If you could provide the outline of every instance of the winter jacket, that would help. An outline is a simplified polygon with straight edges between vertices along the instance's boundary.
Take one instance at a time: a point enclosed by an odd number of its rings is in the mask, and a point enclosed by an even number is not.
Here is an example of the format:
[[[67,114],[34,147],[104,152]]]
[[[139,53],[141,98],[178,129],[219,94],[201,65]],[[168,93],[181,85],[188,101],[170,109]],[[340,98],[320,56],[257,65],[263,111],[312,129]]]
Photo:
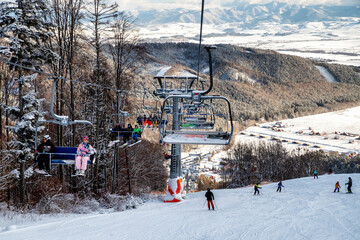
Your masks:
[[[84,156],[84,155],[88,154],[92,154],[93,150],[94,150],[92,146],[90,144],[86,144],[82,142],[78,147],[77,150],[77,154],[80,155]]]
[[[336,183],[335,186],[335,188],[340,188],[340,187],[339,183]]]
[[[350,186],[349,187],[353,186],[352,185],[352,179],[350,177],[348,183],[345,184]]]
[[[205,196],[207,199],[208,200],[214,200],[214,196],[212,192],[209,190],[208,190],[205,195]]]
[[[315,169],[314,174],[315,175],[317,175],[317,171]]]
[[[278,184],[278,187],[281,187],[279,188],[284,187],[280,181]]]
[[[120,125],[116,125],[112,130],[113,132],[117,132],[121,131],[121,129]]]
[[[131,132],[132,133],[134,129],[133,128],[131,125],[128,125],[127,129],[126,127],[126,131]]]
[[[142,131],[140,128],[134,128],[133,130],[133,134],[136,134],[141,135]]]
[[[257,185],[259,184],[255,184],[254,187],[255,191],[256,189],[260,189],[262,188]]]
[[[37,152],[42,153],[46,152],[47,153],[55,153],[56,149],[54,144],[50,141],[48,140],[40,144],[37,148]]]

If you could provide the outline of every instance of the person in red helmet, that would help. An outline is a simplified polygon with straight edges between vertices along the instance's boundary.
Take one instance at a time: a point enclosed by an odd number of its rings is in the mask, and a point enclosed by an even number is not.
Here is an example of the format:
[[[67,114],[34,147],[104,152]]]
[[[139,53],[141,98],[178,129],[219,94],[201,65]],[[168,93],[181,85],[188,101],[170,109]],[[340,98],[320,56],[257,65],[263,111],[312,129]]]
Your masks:
[[[82,139],[82,144],[81,142],[77,149],[76,166],[76,175],[85,175],[85,171],[87,167],[87,162],[89,161],[90,157],[90,155],[94,153],[95,150],[94,149],[89,143],[89,139],[87,136],[83,136]]]
[[[336,182],[334,192],[337,192],[335,191],[339,192],[340,187],[341,188],[338,180],[337,183]]]

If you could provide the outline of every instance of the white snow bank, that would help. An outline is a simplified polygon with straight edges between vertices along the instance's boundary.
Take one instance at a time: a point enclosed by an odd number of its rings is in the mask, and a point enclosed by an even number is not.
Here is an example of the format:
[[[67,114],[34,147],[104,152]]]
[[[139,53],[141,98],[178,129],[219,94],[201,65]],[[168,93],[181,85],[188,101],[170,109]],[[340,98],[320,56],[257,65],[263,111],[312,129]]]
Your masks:
[[[244,131],[247,135],[237,135],[237,141],[258,141],[261,139],[267,141],[271,141],[272,138],[277,138],[283,141],[286,147],[291,149],[300,147],[304,148],[317,150],[319,147],[326,151],[335,151],[345,153],[360,151],[360,143],[357,139],[360,134],[360,125],[358,124],[360,117],[360,106],[344,110],[290,119],[281,120],[282,127],[274,129],[271,127],[275,125],[275,122],[266,123],[256,126],[250,127]],[[310,135],[312,131],[319,134]],[[302,134],[297,133],[302,131]]]
[[[285,187],[281,193],[276,192],[277,183],[273,183],[262,186],[261,195],[253,196],[253,187],[228,190],[214,190],[216,211],[208,211],[205,202],[204,192],[188,194],[185,201],[178,203],[164,203],[157,201],[149,202],[134,210],[107,214],[73,215],[65,217],[59,216],[50,217],[39,222],[29,222],[10,227],[4,220],[0,221],[1,225],[0,239],[23,240],[51,239],[56,240],[86,240],[98,239],[107,240],[122,239],[141,240],[152,239],[162,240],[175,239],[180,240],[195,239],[224,239],[228,240],[249,239],[263,240],[268,239],[302,239],[335,240],[340,239],[355,240],[360,239],[360,217],[360,199],[358,195],[360,191],[360,174],[342,174],[338,175],[323,175],[316,179],[309,177],[283,181]],[[345,194],[345,183],[350,175],[353,180],[353,194]],[[341,188],[340,193],[333,193],[335,181],[340,181]]]
[[[338,81],[337,82],[335,78],[325,67],[321,66],[316,66],[316,67],[325,78],[328,82],[333,83],[339,82]]]

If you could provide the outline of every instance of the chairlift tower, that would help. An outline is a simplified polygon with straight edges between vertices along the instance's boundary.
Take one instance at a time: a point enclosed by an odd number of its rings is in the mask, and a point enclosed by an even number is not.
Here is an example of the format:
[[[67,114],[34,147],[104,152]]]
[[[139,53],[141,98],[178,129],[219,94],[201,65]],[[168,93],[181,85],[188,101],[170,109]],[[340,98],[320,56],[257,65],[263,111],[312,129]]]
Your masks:
[[[158,88],[154,91],[154,95],[164,99],[169,96],[176,95],[187,95],[191,94],[190,86],[199,78],[197,76],[193,77],[185,76],[155,76],[154,78],[159,84],[160,88]],[[171,154],[170,175],[170,179],[181,177],[181,144],[171,144]],[[176,131],[180,129],[180,122],[181,124],[180,115],[180,111],[179,98],[173,98],[172,101],[171,109],[168,108],[166,109],[163,107],[162,111],[172,112],[173,116],[172,123],[172,130]],[[159,127],[160,128],[165,124],[160,122]]]
[[[171,152],[170,175],[168,190],[164,202],[177,202],[182,200],[182,192],[185,183],[182,181],[181,158],[181,144],[221,145],[226,145],[230,143],[233,131],[230,102],[224,97],[207,95],[211,90],[213,85],[212,71],[211,50],[215,47],[205,47],[209,54],[210,76],[210,87],[206,90],[197,90],[190,88],[198,77],[170,76],[155,76],[154,79],[158,81],[160,87],[154,91],[154,95],[164,99],[159,127],[160,136],[163,143],[171,144]],[[182,108],[185,106],[190,110],[195,112],[204,107],[210,107],[211,113],[213,106],[206,103],[206,101],[211,102],[220,100],[225,102],[228,107],[228,115],[221,114],[226,120],[227,127],[225,131],[215,130],[213,122],[207,124],[205,115],[184,117]],[[168,115],[172,116],[172,125],[167,127],[168,120]],[[192,124],[183,124],[183,120]],[[216,116],[214,113],[211,119]]]

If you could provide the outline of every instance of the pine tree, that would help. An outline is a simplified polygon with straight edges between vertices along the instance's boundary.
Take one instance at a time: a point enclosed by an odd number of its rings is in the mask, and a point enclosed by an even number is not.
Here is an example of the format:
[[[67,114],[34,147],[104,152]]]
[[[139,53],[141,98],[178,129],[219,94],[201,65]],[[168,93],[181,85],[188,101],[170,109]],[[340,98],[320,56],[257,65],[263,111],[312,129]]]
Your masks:
[[[0,37],[5,39],[6,46],[0,46],[0,54],[5,56],[8,60],[10,69],[16,71],[17,76],[14,80],[18,83],[18,106],[4,106],[15,118],[16,123],[14,127],[9,128],[16,136],[10,144],[16,152],[17,161],[20,165],[20,201],[24,206],[25,202],[25,167],[33,158],[34,143],[36,122],[42,115],[38,110],[40,100],[36,98],[34,90],[34,85],[30,83],[35,80],[37,74],[30,75],[29,71],[36,71],[41,70],[41,66],[56,59],[56,55],[52,51],[45,47],[44,42],[48,41],[52,35],[49,29],[53,26],[47,19],[49,12],[46,0],[16,0],[12,2],[6,2],[0,3]]]

